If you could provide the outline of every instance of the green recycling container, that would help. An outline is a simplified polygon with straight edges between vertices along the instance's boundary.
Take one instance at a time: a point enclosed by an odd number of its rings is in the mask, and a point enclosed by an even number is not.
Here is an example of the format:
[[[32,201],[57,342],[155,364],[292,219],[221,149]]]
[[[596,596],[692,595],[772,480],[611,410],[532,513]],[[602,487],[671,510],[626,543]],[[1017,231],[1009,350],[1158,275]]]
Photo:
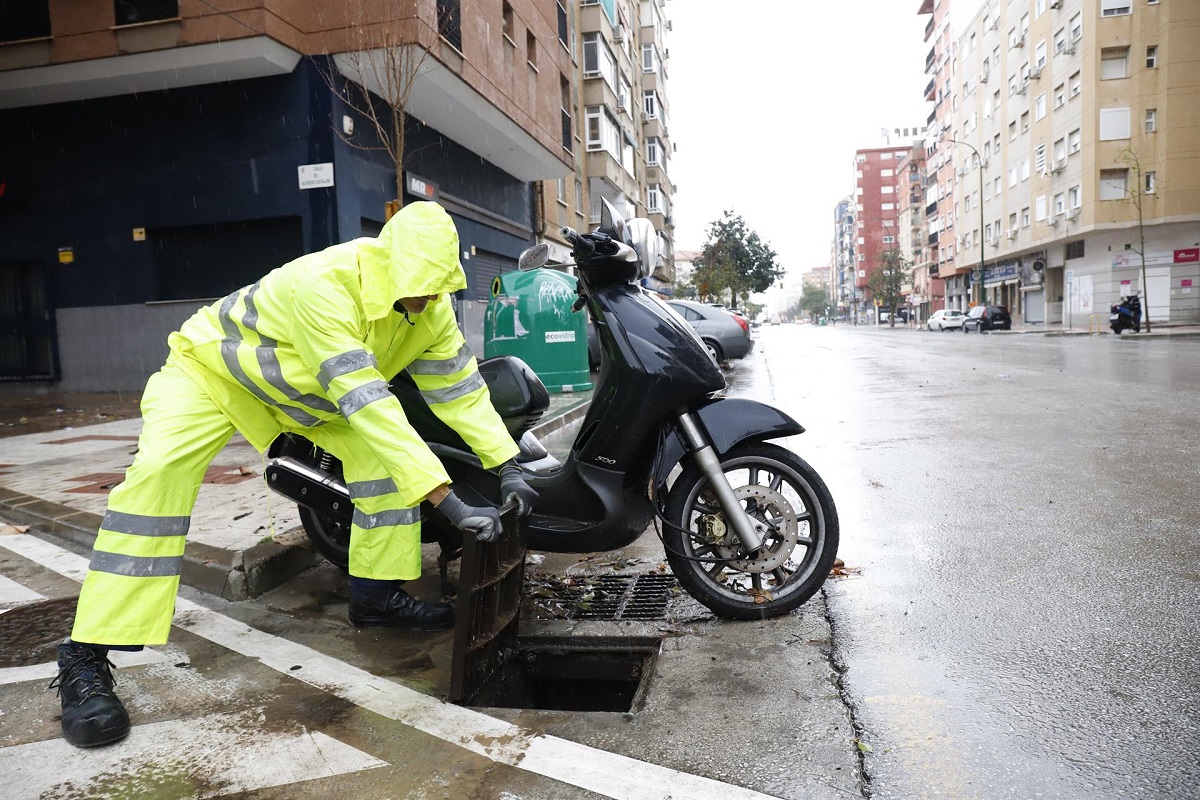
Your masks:
[[[571,308],[576,299],[576,278],[560,271],[543,268],[524,272],[515,271],[502,274],[494,280],[484,322],[484,357],[488,358],[504,355],[516,356],[526,362],[551,392],[572,392],[592,389],[588,362],[586,317],[584,312],[573,312]]]

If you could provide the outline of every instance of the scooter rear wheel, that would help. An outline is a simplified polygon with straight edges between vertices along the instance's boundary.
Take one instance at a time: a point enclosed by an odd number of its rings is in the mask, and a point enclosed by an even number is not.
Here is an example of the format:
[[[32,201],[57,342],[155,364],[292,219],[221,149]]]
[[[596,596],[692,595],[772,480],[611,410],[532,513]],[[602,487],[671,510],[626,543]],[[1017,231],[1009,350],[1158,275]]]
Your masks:
[[[708,479],[694,463],[687,465],[668,492],[665,517],[672,523],[663,534],[669,563],[684,589],[719,616],[728,619],[762,619],[786,614],[811,598],[823,583],[834,563],[839,541],[839,522],[834,502],[822,479],[804,460],[782,447],[765,443],[745,443],[732,449],[722,460],[722,469],[747,515],[766,525],[769,531],[760,550],[751,558],[738,540],[714,496]]]

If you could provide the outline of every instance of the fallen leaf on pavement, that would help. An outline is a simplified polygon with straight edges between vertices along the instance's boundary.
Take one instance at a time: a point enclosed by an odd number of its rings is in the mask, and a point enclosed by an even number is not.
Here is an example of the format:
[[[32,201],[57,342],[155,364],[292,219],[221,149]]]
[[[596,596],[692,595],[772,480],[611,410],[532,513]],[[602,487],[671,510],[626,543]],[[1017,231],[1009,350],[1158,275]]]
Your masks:
[[[773,599],[773,595],[768,591],[751,588],[748,593],[754,600],[755,604],[763,604]]]
[[[29,526],[11,525],[4,524],[0,526],[0,535],[13,535],[26,533],[29,529]]]

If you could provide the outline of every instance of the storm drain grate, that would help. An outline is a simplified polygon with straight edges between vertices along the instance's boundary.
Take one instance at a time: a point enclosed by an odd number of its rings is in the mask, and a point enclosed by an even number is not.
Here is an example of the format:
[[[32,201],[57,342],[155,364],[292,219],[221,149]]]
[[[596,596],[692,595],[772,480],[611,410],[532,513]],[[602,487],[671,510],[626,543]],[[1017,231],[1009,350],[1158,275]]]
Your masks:
[[[573,576],[569,582],[559,582],[553,588],[554,599],[560,603],[567,619],[577,620],[630,621],[665,620],[670,599],[679,591],[677,580],[673,574],[650,573],[635,575],[609,575]]]

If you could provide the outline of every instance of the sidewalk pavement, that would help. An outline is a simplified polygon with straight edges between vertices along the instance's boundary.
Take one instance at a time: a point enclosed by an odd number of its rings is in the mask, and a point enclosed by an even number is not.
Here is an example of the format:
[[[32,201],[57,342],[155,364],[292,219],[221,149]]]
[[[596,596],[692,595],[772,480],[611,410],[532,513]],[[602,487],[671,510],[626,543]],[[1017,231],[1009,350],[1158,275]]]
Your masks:
[[[308,545],[295,504],[268,489],[262,478],[266,459],[237,434],[210,465],[193,512],[185,553],[182,582],[233,601],[260,595],[321,560]],[[141,428],[141,417],[75,428],[0,438],[0,516],[44,530],[85,552],[89,553],[106,508],[109,491],[123,480],[125,470],[132,462]],[[590,404],[592,391],[569,394],[551,394],[549,407],[533,431],[541,438],[583,418]]]

